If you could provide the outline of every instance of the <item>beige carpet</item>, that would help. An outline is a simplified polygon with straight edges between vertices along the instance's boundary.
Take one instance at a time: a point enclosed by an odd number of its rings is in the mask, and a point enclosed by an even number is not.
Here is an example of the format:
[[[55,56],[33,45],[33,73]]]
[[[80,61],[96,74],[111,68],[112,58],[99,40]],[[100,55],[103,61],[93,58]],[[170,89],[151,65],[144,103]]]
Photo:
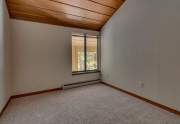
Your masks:
[[[97,84],[61,91],[53,92],[49,93],[21,98],[15,99],[12,101],[1,118],[0,119],[0,124],[180,124],[180,117],[176,115],[163,110],[156,107],[133,97],[127,95],[121,92],[111,88],[102,84]]]

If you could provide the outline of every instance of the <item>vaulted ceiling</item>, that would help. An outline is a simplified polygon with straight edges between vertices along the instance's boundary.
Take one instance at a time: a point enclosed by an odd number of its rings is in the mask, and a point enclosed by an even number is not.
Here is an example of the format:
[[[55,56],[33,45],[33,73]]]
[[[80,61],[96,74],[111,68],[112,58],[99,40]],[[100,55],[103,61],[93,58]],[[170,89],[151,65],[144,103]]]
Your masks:
[[[95,30],[99,31],[102,27],[118,8],[123,4],[124,0],[7,0],[7,4],[10,16],[12,18],[30,21],[45,23],[57,25],[58,25],[81,28]]]

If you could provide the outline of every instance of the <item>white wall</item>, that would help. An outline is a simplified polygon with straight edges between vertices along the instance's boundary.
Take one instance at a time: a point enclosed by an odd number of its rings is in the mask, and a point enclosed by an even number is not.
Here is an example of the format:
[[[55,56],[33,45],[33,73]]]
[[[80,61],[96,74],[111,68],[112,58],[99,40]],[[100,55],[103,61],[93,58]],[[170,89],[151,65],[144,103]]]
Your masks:
[[[10,70],[11,66],[10,60],[11,56],[10,57],[11,53],[10,48],[11,47],[10,36],[10,24],[9,17],[6,6],[4,0],[0,0],[0,112],[5,105],[9,98],[11,94],[11,89],[10,85],[11,81],[11,74]]]
[[[116,86],[160,103],[178,110],[180,110],[180,55],[179,57],[180,49],[180,0],[127,0],[123,6],[118,10],[102,29],[101,53],[102,71],[102,78],[104,82],[110,83]],[[144,87],[140,87],[142,83],[144,83]]]
[[[76,32],[74,33],[86,32],[92,34],[98,34],[98,32],[64,27],[45,24],[16,20],[11,20],[12,24],[12,28],[13,50],[13,79],[12,77],[13,83],[13,94],[19,94],[48,89],[60,87],[63,84],[72,83],[81,81],[85,81],[99,79],[99,73],[79,75],[72,76],[71,57],[71,33]]]

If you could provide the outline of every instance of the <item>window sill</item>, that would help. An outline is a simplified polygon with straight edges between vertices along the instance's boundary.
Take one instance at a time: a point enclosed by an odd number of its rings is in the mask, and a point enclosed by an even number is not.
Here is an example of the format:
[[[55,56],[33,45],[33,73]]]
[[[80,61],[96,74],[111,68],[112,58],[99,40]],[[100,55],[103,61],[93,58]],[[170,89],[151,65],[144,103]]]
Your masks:
[[[78,72],[72,72],[72,75],[76,75],[87,74],[96,73],[100,73],[100,71],[98,70],[94,70],[96,71],[90,71]]]

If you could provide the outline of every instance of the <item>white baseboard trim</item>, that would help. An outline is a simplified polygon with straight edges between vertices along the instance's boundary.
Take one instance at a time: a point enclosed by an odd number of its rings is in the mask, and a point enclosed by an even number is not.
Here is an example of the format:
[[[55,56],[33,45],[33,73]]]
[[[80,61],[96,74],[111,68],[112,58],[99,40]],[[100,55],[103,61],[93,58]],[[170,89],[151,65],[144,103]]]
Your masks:
[[[64,84],[62,87],[63,90],[68,89],[74,88],[77,87],[84,86],[92,84],[100,83],[102,81],[99,79],[95,80],[93,80],[80,82],[69,84]]]

